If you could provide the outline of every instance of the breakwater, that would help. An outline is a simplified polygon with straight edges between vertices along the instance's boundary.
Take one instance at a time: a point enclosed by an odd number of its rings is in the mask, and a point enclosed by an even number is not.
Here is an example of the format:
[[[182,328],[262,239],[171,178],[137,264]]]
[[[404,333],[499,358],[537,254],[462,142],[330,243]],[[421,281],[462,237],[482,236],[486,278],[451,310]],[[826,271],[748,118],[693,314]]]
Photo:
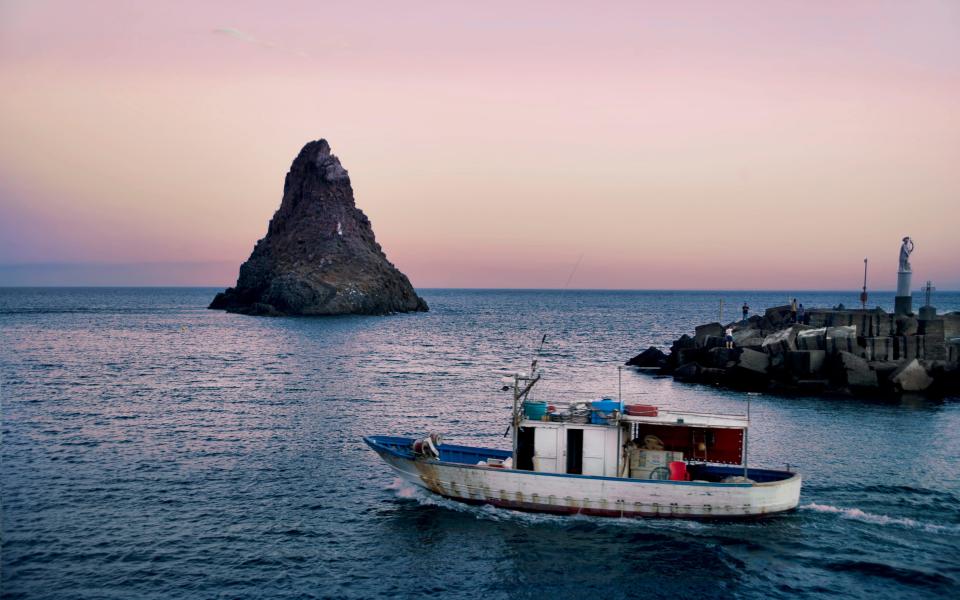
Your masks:
[[[672,343],[669,354],[653,346],[630,359],[626,364],[673,376],[677,380],[724,385],[735,388],[780,392],[823,393],[847,395],[898,395],[903,393],[950,394],[960,390],[960,312],[939,315],[929,307],[922,308],[919,316],[888,313],[881,309],[852,310],[841,307],[808,309],[800,319],[787,305],[766,309],[764,314],[724,325],[718,322],[697,326],[692,336],[685,334]]]

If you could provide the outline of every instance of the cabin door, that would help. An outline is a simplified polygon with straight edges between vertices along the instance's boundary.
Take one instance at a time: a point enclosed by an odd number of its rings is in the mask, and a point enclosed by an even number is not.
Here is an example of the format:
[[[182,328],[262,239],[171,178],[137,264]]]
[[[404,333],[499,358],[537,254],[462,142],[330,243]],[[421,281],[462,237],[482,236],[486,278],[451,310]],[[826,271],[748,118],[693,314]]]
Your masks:
[[[604,475],[604,459],[605,431],[601,429],[583,429],[582,452],[582,475]]]
[[[566,473],[571,474],[582,474],[583,470],[583,429],[574,429],[568,428],[566,431],[567,436],[566,443]]]
[[[533,460],[534,466],[534,470],[538,472],[549,472],[553,473],[558,472],[557,463],[557,446],[558,430],[554,428],[539,427],[535,429],[534,444],[535,450]]]

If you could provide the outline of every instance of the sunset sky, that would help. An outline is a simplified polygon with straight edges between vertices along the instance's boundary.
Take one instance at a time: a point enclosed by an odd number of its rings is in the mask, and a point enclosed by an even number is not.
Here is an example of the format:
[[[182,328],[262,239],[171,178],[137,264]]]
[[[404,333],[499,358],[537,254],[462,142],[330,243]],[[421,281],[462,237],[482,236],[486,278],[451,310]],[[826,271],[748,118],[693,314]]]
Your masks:
[[[571,288],[859,289],[864,257],[871,258],[871,288],[893,289],[900,237],[914,237],[914,289],[930,278],[942,289],[960,289],[960,2],[420,2],[180,2],[0,0],[0,284],[29,281],[30,273],[62,272],[46,283],[230,285],[280,201],[284,174],[304,142],[325,137],[350,173],[358,205],[369,217],[387,256],[419,287],[563,287],[579,259]]]

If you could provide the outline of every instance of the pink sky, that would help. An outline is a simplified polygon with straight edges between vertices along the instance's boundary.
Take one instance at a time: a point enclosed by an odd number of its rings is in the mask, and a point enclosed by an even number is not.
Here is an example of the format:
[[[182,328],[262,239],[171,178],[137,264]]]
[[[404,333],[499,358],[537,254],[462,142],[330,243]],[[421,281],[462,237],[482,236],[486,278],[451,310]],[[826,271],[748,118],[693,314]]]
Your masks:
[[[0,262],[170,263],[151,272],[157,284],[230,284],[279,203],[285,171],[303,143],[325,136],[350,172],[359,206],[367,213],[388,256],[419,287],[562,287],[581,254],[572,288],[858,289],[864,256],[872,260],[871,288],[893,288],[899,239],[910,234],[916,241],[914,288],[931,278],[943,289],[960,289],[960,11],[958,2],[682,2],[678,3],[444,2],[60,2],[0,1]]]

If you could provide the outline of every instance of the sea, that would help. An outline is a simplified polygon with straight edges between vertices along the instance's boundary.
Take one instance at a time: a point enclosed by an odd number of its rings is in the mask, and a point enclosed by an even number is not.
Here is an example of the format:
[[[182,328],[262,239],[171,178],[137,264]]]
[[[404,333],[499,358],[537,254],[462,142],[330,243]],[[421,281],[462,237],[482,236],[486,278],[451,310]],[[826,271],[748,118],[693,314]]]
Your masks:
[[[795,297],[807,306],[857,305],[857,292],[421,290],[431,312],[380,317],[260,318],[207,310],[214,288],[0,288],[0,399],[2,403],[2,597],[47,599],[304,598],[642,598],[960,598],[960,398],[848,399],[749,394],[660,378],[618,366],[648,345],[667,347],[673,339],[721,316],[732,321],[745,300],[755,314]],[[503,375],[528,368],[543,340],[539,360],[544,376],[534,398],[563,401],[612,397],[669,408],[751,415],[750,465],[778,468],[789,462],[804,478],[800,508],[783,516],[752,522],[703,522],[548,516],[457,504],[400,484],[361,439],[372,434],[415,436],[438,430],[452,443],[505,448],[511,393],[501,391]],[[939,310],[960,310],[960,293],[934,292]],[[869,303],[893,310],[893,294],[872,293]]]

